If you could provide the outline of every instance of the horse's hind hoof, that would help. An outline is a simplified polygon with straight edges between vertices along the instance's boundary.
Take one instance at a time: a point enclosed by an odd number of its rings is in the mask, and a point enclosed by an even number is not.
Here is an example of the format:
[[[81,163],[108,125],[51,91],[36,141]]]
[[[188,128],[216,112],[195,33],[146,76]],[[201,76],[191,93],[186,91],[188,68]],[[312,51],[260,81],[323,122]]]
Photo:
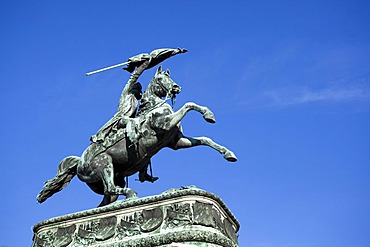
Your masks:
[[[207,122],[211,123],[215,123],[216,121],[213,113],[209,111],[210,112],[206,112],[203,116],[203,117]]]
[[[139,197],[138,196],[138,193],[134,190],[127,188],[125,189],[127,190],[125,194],[126,195],[126,199],[135,198]]]
[[[232,151],[228,151],[224,154],[224,158],[228,161],[231,162],[235,162],[237,161],[237,157],[235,155]]]

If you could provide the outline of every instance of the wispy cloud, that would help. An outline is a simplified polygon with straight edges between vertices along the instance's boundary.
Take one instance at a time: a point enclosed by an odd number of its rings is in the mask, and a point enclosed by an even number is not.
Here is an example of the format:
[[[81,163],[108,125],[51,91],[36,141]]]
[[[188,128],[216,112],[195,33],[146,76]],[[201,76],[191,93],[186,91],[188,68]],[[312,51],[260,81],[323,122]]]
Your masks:
[[[268,102],[272,106],[286,106],[293,105],[306,104],[318,102],[323,102],[338,103],[351,101],[366,100],[370,100],[370,92],[361,88],[345,89],[338,89],[328,88],[330,89],[315,90],[305,89],[287,90],[283,90],[269,91],[264,93],[267,98],[269,98]]]
[[[309,40],[296,40],[273,47],[276,49],[267,49],[251,55],[243,65],[243,72],[237,80],[237,92],[233,98],[239,107],[240,111],[264,108],[285,108],[294,107],[315,106],[336,111],[335,107],[344,108],[348,111],[370,111],[370,80],[368,52],[368,47],[359,45],[348,45],[328,46],[324,44],[318,44],[312,45]]]
[[[370,87],[361,86],[363,87],[339,88],[338,87],[332,88],[317,89],[301,88],[276,88],[278,89],[264,91],[254,95],[250,98],[241,100],[238,101],[238,105],[251,109],[271,107],[288,107],[313,104],[318,103],[325,103],[337,105],[348,103],[355,103],[363,105],[366,104],[370,110]]]

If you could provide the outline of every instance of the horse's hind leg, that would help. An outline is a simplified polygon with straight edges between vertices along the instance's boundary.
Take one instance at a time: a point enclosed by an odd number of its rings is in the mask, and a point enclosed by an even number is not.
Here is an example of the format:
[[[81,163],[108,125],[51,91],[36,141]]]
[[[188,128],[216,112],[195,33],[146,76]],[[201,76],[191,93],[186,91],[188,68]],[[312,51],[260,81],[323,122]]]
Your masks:
[[[104,195],[102,202],[97,206],[99,207],[107,205],[116,201],[117,200],[119,195],[115,195],[105,194]],[[125,187],[126,182],[124,177],[116,177],[115,181],[115,184],[119,184],[122,188]]]
[[[104,206],[116,201],[117,200],[119,195],[116,195],[104,194],[104,188],[102,180],[94,183],[87,183],[87,184],[95,193],[99,194],[104,195],[104,197],[102,201],[98,206],[99,207]],[[121,186],[124,187],[124,186],[125,185]]]
[[[175,146],[172,148],[175,149],[189,148],[192,147],[202,145],[208,146],[216,150],[223,155],[225,159],[231,162],[233,162],[237,161],[237,158],[234,153],[225,147],[220,145],[215,142],[210,138],[206,137],[188,137],[181,135]]]
[[[101,154],[95,158],[94,162],[98,173],[100,173],[100,176],[103,183],[104,189],[105,201],[104,198],[102,203],[109,200],[111,202],[116,200],[118,198],[114,197],[113,198],[110,196],[117,195],[125,195],[127,199],[128,198],[135,197],[137,196],[137,194],[134,190],[127,188],[123,188],[115,185],[114,180],[114,169],[112,161],[112,158],[107,154]]]
[[[118,199],[118,195],[104,195],[102,202],[97,206],[100,207],[101,207],[109,204],[116,201]]]

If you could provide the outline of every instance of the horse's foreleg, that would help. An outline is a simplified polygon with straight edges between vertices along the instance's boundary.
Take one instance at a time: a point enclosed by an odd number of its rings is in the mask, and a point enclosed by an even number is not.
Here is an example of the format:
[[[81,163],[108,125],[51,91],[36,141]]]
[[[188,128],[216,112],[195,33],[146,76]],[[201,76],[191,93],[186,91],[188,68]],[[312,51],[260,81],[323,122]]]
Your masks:
[[[171,114],[163,116],[164,117],[159,117],[154,125],[157,127],[167,130],[169,130],[178,125],[180,122],[185,116],[189,111],[194,110],[202,114],[204,119],[208,122],[211,123],[215,123],[216,121],[213,113],[207,107],[201,106],[198,105],[192,102],[187,102],[189,103],[184,104],[179,110]]]
[[[223,155],[225,159],[231,162],[233,162],[237,161],[237,158],[234,153],[225,147],[220,145],[212,140],[211,138],[205,137],[189,137],[183,136],[179,138],[179,139],[173,148],[173,149],[178,150],[176,149],[188,148],[197,146],[202,145],[208,146],[216,150]]]
[[[215,123],[216,121],[213,113],[208,107],[202,106],[199,105],[193,102],[188,102],[182,107],[185,108],[189,113],[189,111],[194,110],[202,114],[204,119],[208,122],[211,123]],[[185,112],[184,116],[186,114]]]

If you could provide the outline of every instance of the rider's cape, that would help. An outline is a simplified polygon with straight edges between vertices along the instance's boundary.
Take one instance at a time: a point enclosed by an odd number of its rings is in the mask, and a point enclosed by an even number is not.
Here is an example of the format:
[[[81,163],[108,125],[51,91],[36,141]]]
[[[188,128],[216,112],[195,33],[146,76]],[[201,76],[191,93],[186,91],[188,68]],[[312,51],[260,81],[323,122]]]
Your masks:
[[[139,132],[138,127],[141,121],[139,117],[135,118],[128,118],[127,126],[115,129],[115,127],[111,125],[110,126],[109,132],[105,132],[106,135],[103,142],[99,143],[92,142],[88,148],[84,152],[81,156],[84,162],[88,163],[95,157],[99,154],[106,151],[106,150],[114,145],[123,139],[125,139],[131,143],[136,143],[139,138],[140,133]],[[113,118],[106,124],[111,123],[111,121]]]
[[[131,73],[135,70],[135,68],[139,66],[150,57],[152,59],[151,60],[147,68],[148,69],[153,67],[157,65],[166,59],[177,54],[188,52],[186,51],[188,50],[179,48],[175,49],[169,48],[165,48],[161,49],[157,49],[153,51],[149,54],[145,53],[137,55],[128,59],[128,63],[126,68],[123,68],[126,70]]]
[[[133,113],[133,111],[136,112],[136,107],[138,103],[138,100],[131,94],[130,94],[125,97],[124,103],[125,103],[113,117],[102,127],[101,127],[95,135],[91,136],[90,140],[94,143],[100,143],[104,142],[105,138],[112,132],[116,132],[118,129],[118,123],[122,117],[126,116],[127,117],[131,117]]]

